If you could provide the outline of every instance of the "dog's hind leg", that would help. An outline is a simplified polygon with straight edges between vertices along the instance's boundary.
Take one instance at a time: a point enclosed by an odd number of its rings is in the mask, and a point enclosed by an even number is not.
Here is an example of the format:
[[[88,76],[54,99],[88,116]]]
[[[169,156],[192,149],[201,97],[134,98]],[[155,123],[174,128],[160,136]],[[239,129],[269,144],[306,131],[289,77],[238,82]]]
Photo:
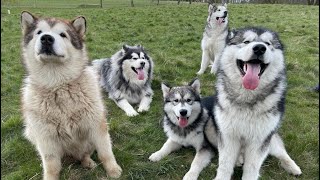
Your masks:
[[[110,136],[107,130],[107,125],[103,120],[100,125],[96,130],[92,132],[92,140],[94,143],[95,147],[97,151],[98,157],[102,163],[104,168],[107,172],[109,176],[115,178],[119,178],[122,172],[121,168],[117,163],[112,150],[112,145]]]
[[[81,161],[81,165],[85,168],[91,169],[95,167],[96,167],[96,163],[91,159],[90,154],[85,154],[82,160]]]
[[[118,106],[123,110],[125,111],[127,116],[134,116],[138,115],[138,114],[134,108],[132,107],[126,99],[122,99],[118,101],[115,101]]]
[[[164,144],[160,150],[152,154],[149,158],[149,160],[153,161],[154,162],[161,160],[162,158],[166,156],[172,152],[181,148],[181,145],[173,141],[169,138]]]
[[[277,134],[275,134],[272,138],[270,144],[270,149],[269,151],[270,155],[274,156],[280,160],[281,164],[282,167],[288,172],[294,175],[301,175],[302,173],[300,168],[290,157],[286,151],[283,143],[279,135]]]
[[[202,58],[200,70],[196,73],[199,75],[203,74],[208,66],[209,66],[210,61],[210,57],[209,50],[205,50],[205,48],[202,53]]]
[[[192,162],[190,169],[185,175],[183,178],[183,180],[197,180],[198,177],[201,172],[210,162],[212,157],[212,152],[208,149],[205,148],[201,149],[197,152],[193,161]]]
[[[211,69],[210,73],[215,74],[216,74],[218,69],[219,63],[219,57],[222,55],[220,54],[216,54],[214,58],[214,61],[212,66]]]

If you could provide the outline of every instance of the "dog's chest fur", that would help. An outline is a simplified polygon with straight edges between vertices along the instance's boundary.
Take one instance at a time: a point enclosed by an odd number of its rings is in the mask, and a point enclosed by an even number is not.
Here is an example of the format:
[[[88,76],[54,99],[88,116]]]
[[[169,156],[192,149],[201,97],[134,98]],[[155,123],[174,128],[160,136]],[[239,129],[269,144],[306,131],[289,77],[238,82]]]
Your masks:
[[[197,150],[198,150],[202,147],[204,140],[204,128],[205,124],[209,117],[203,116],[201,118],[202,121],[198,123],[198,126],[193,128],[192,130],[184,130],[181,128],[170,123],[170,126],[168,123],[170,120],[165,117],[163,125],[164,130],[168,138],[170,138],[174,141],[186,147],[191,146],[192,146]]]
[[[212,28],[206,27],[204,32],[203,35],[202,43],[201,44],[203,49],[207,49],[213,53],[215,49],[221,49],[218,47],[224,47],[226,44],[226,40],[225,40],[228,34],[227,27],[225,26],[221,26],[223,27],[214,27]]]
[[[257,107],[245,106],[247,105],[240,106],[229,101],[230,100],[222,99],[220,95],[219,103],[223,101],[222,106],[215,106],[215,110],[214,108],[217,123],[221,133],[224,135],[230,136],[239,140],[252,141],[256,141],[260,142],[265,140],[268,135],[277,129],[281,118],[281,113],[276,111],[266,111],[265,112],[263,108],[259,108],[257,103]]]
[[[91,125],[92,125],[100,121],[104,113],[104,108],[100,99],[99,101],[100,93],[94,79],[93,79],[92,75],[86,72],[77,79],[69,83],[58,86],[50,89],[39,86],[30,82],[30,79],[26,79],[27,83],[23,91],[23,110],[27,116],[27,123],[31,123],[33,128],[40,132],[45,131],[55,137],[68,141],[68,140],[73,141],[70,137],[77,137],[76,139],[80,140],[87,137]],[[91,122],[96,119],[96,122]],[[40,124],[38,126],[33,124]]]

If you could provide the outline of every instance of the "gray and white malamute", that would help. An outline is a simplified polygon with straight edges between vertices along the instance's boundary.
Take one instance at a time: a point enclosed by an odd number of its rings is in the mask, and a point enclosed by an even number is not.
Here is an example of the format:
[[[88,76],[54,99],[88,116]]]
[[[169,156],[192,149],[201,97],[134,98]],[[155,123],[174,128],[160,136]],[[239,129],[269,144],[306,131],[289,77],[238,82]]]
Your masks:
[[[196,154],[189,171],[185,175],[183,179],[197,179],[200,173],[210,162],[212,156],[210,144],[206,140],[204,134],[204,130],[207,123],[211,117],[209,115],[207,110],[202,106],[200,96],[200,83],[197,78],[186,86],[170,87],[162,83],[162,87],[164,102],[164,111],[163,128],[168,138],[160,150],[152,154],[149,158],[152,161],[158,161],[172,152],[184,146],[193,146],[196,150]],[[211,128],[210,134],[214,141],[215,129]],[[211,125],[212,121],[210,121]]]
[[[119,177],[122,171],[113,154],[111,141],[106,120],[106,113],[103,103],[97,76],[94,70],[88,64],[88,60],[86,48],[83,38],[86,30],[86,22],[85,18],[81,16],[71,21],[52,18],[43,18],[37,17],[28,12],[24,11],[21,15],[21,21],[23,37],[22,42],[23,62],[28,73],[24,81],[24,85],[22,89],[22,110],[24,118],[25,132],[25,137],[35,145],[41,157],[44,171],[43,179],[59,179],[59,175],[61,168],[61,158],[65,155],[71,156],[80,161],[83,166],[89,168],[95,167],[95,163],[90,157],[92,153],[96,150],[104,168],[111,177]]]
[[[210,4],[208,10],[209,14],[207,20],[207,24],[206,24],[201,43],[202,54],[201,67],[197,74],[199,75],[203,74],[210,63],[213,63],[211,69],[211,73],[216,73],[219,58],[226,44],[226,40],[228,33],[228,17],[227,4],[220,5]]]
[[[151,57],[149,56],[141,45],[133,46],[124,45],[122,49],[116,53],[110,58],[95,60],[92,62],[94,67],[97,69],[100,77],[100,83],[103,88],[108,92],[109,98],[113,100],[121,109],[125,111],[128,116],[136,116],[139,112],[148,111],[152,100],[153,92],[151,88],[151,83],[153,72],[153,62]],[[138,112],[134,109],[131,104],[139,104]]]
[[[259,176],[259,170],[263,162],[269,153],[279,159],[283,168],[290,173],[294,175],[299,175],[302,173],[300,169],[289,156],[286,151],[282,140],[277,132],[279,128],[284,114],[285,106],[286,82],[286,73],[283,46],[275,32],[266,29],[253,27],[234,30],[229,35],[226,46],[222,54],[218,68],[217,75],[216,89],[217,95],[213,110],[218,134],[219,165],[215,180],[230,180],[237,158],[241,152],[244,162],[242,179],[251,180],[256,180]]]

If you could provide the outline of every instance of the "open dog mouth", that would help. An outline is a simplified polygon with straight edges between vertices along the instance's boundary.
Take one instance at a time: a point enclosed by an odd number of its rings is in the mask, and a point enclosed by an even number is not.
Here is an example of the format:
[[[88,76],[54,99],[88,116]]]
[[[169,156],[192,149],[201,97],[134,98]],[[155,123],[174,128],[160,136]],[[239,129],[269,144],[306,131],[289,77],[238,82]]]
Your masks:
[[[183,116],[179,116],[181,117],[177,116],[178,121],[179,125],[179,126],[183,128],[187,126],[189,117]]]
[[[216,17],[217,22],[220,24],[225,23],[225,20],[226,16],[222,16],[224,17]]]
[[[261,76],[264,72],[268,65],[268,64],[263,63],[260,59],[253,59],[245,62],[245,61],[238,59],[237,60],[237,66],[239,70],[242,75],[242,82],[243,86],[247,89],[252,90],[256,89],[259,84],[259,80]]]
[[[136,67],[131,67],[131,68],[137,75],[139,80],[144,80],[144,73],[143,69],[145,69],[143,67],[135,68]]]

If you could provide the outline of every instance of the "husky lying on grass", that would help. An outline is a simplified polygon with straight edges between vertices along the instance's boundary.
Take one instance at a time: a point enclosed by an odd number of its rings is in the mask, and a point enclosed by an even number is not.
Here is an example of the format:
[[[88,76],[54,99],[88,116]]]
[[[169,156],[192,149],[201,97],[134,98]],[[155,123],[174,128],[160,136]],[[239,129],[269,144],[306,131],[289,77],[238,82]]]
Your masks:
[[[148,111],[152,100],[153,92],[151,88],[151,83],[153,72],[153,63],[152,59],[146,52],[142,46],[132,46],[124,45],[122,49],[116,53],[110,58],[95,60],[92,62],[94,67],[97,69],[100,77],[100,83],[103,88],[108,92],[109,98],[113,100],[121,109],[125,111],[128,116],[136,116],[139,112]],[[134,109],[131,104],[139,104],[138,112]]]

